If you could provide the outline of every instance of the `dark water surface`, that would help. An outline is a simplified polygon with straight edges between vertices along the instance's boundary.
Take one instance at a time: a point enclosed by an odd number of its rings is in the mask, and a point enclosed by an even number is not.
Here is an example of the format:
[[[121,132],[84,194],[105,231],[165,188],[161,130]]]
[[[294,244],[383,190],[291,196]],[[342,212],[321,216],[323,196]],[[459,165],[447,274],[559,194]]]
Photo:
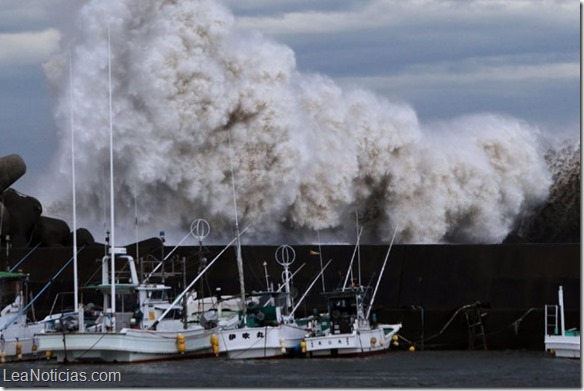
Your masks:
[[[320,359],[289,359],[240,361],[220,358],[137,364],[59,364],[43,361],[0,364],[2,387],[37,387],[41,386],[86,388],[91,387],[150,387],[165,388],[169,387],[190,388],[272,388],[319,387],[334,388],[397,387],[401,388],[414,387],[509,387],[532,388],[546,387],[561,388],[581,388],[581,360],[552,358],[543,352],[525,351],[396,351],[381,355],[362,358]],[[44,378],[39,381],[31,378],[33,373]]]

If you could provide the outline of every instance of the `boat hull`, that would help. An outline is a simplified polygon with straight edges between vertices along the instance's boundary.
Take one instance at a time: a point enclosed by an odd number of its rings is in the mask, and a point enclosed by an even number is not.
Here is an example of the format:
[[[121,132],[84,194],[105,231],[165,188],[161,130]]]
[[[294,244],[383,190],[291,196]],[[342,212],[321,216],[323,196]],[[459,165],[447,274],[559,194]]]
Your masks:
[[[212,354],[210,338],[217,330],[186,330],[180,333],[184,338],[184,345],[180,348],[177,339],[179,333],[170,331],[166,332],[132,329],[124,329],[118,333],[93,333],[89,332],[60,334],[56,333],[38,335],[39,351],[48,352],[59,362],[138,362],[155,361],[208,356]]]
[[[295,325],[285,324],[278,325],[280,326],[250,327],[222,331],[218,334],[219,340],[219,353],[226,356],[231,359],[247,359],[274,358],[288,356],[300,351],[300,342],[303,340],[306,330]]]
[[[36,341],[33,337],[26,337],[24,338],[19,338],[19,340],[13,339],[9,339],[4,341],[3,347],[0,353],[0,361],[19,361],[34,360],[38,358],[38,351]],[[17,344],[20,343],[20,354],[18,354],[17,349]]]
[[[571,358],[580,358],[580,336],[572,336],[550,335],[545,335],[545,350],[556,357]]]
[[[7,361],[15,361],[36,359],[38,354],[37,345],[37,341],[34,337],[34,334],[39,332],[42,330],[43,326],[39,324],[35,324],[23,326],[18,324],[15,324],[2,332],[3,340],[0,339],[0,360]]]
[[[310,337],[305,338],[307,356],[313,357],[334,356],[355,356],[376,354],[388,351],[391,345],[393,337],[401,327],[401,325],[379,325],[376,329],[370,329],[356,330],[351,333],[333,334],[328,334],[320,336]]]

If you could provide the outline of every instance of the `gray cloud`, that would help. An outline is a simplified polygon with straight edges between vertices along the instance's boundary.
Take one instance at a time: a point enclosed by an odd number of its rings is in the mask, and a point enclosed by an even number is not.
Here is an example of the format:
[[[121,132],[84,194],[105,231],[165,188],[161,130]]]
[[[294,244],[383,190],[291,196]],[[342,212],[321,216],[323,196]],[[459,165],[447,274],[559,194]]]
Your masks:
[[[579,38],[577,4],[569,1],[520,1],[506,2],[478,1],[436,1],[414,2],[392,1],[342,2],[346,7],[325,9],[307,6],[302,11],[291,5],[299,2],[289,2],[281,9],[270,8],[271,12],[255,13],[251,1],[236,2],[245,11],[244,16],[236,21],[241,25],[250,28],[258,28],[266,34],[291,46],[295,51],[299,69],[306,72],[316,72],[330,76],[342,84],[360,85],[390,97],[411,102],[422,120],[440,119],[476,111],[496,111],[518,116],[546,127],[563,126],[576,123],[579,115]]]

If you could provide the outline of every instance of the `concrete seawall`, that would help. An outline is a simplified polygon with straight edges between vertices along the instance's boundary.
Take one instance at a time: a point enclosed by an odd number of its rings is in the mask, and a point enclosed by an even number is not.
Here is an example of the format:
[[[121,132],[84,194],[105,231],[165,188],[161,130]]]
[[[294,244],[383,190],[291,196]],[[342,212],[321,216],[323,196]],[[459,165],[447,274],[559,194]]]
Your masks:
[[[466,348],[468,343],[468,329],[463,312],[453,317],[459,307],[480,302],[480,311],[484,313],[484,323],[489,349],[518,348],[543,349],[544,320],[543,315],[544,304],[556,304],[558,285],[564,285],[567,327],[580,327],[580,244],[507,244],[503,245],[394,245],[374,305],[380,322],[404,322],[401,335],[412,342],[437,334],[450,321],[449,326],[437,336],[426,342],[426,347],[451,348]],[[35,251],[18,267],[30,275],[32,293],[39,292],[45,284],[71,257],[71,248],[44,248]],[[263,262],[267,262],[270,279],[275,285],[281,278],[281,268],[273,258],[277,246],[243,246],[243,253],[246,287],[248,291],[266,289]],[[239,289],[234,250],[230,248],[208,272],[205,286],[206,294],[211,294],[220,286],[224,294],[237,294]],[[294,246],[296,258],[292,271],[306,263],[294,280],[299,298],[320,269],[319,255],[311,255],[319,246]],[[325,274],[326,289],[334,289],[346,272],[354,246],[322,246],[322,260],[334,259]],[[362,283],[374,286],[388,246],[361,246]],[[35,303],[35,315],[39,318],[48,312],[57,293],[72,290],[72,264],[62,273]],[[80,286],[100,278],[98,259],[104,254],[104,247],[96,246],[83,249],[79,258]],[[175,252],[177,259],[186,259],[187,283],[195,276],[198,269],[197,247],[181,247]],[[322,284],[317,282],[296,315],[310,314],[314,306],[324,310],[324,301],[320,295]],[[8,265],[15,265],[29,250],[25,249],[13,249],[8,256],[2,252],[0,260]],[[179,290],[182,285],[182,274],[172,275],[171,263],[165,266],[166,282]],[[163,248],[140,248],[140,255],[145,258],[149,253],[160,260]],[[102,303],[101,297],[94,292],[83,291],[84,302]],[[211,245],[206,256],[210,260],[223,248]],[[71,298],[63,295],[63,302],[56,305],[70,306]],[[181,268],[175,262],[175,272],[182,272]],[[129,245],[128,252],[133,255],[135,248]],[[356,260],[353,271],[357,272]],[[167,255],[171,248],[165,248]]]

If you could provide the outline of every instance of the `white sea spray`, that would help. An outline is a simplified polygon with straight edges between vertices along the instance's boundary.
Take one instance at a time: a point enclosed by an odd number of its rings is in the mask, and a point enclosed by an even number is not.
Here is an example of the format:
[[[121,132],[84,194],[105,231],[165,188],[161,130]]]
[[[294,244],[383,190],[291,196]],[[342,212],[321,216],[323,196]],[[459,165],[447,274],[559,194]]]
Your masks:
[[[107,225],[109,202],[108,22],[111,34],[116,216],[117,235],[129,243],[134,235],[134,202],[137,202],[139,229],[144,236],[154,236],[161,228],[181,237],[194,217],[208,219],[216,237],[223,239],[231,236],[234,217],[230,162],[232,156],[240,222],[254,223],[249,241],[277,243],[316,240],[315,230],[328,231],[333,240],[354,241],[354,215],[357,210],[372,240],[389,241],[396,226],[398,241],[416,243],[456,241],[490,243],[503,240],[523,213],[546,198],[551,181],[536,128],[516,118],[483,113],[430,124],[420,123],[413,108],[361,89],[343,89],[325,75],[301,73],[291,49],[256,32],[235,27],[233,14],[216,1],[187,1],[91,0],[81,9],[77,22],[77,35],[63,37],[62,50],[44,68],[58,95],[55,113],[62,135],[58,162],[59,175],[70,175],[68,50],[72,51],[73,63],[77,185],[77,208],[82,225],[94,230]],[[43,203],[50,212],[68,220],[70,188],[57,186],[46,191]]]

